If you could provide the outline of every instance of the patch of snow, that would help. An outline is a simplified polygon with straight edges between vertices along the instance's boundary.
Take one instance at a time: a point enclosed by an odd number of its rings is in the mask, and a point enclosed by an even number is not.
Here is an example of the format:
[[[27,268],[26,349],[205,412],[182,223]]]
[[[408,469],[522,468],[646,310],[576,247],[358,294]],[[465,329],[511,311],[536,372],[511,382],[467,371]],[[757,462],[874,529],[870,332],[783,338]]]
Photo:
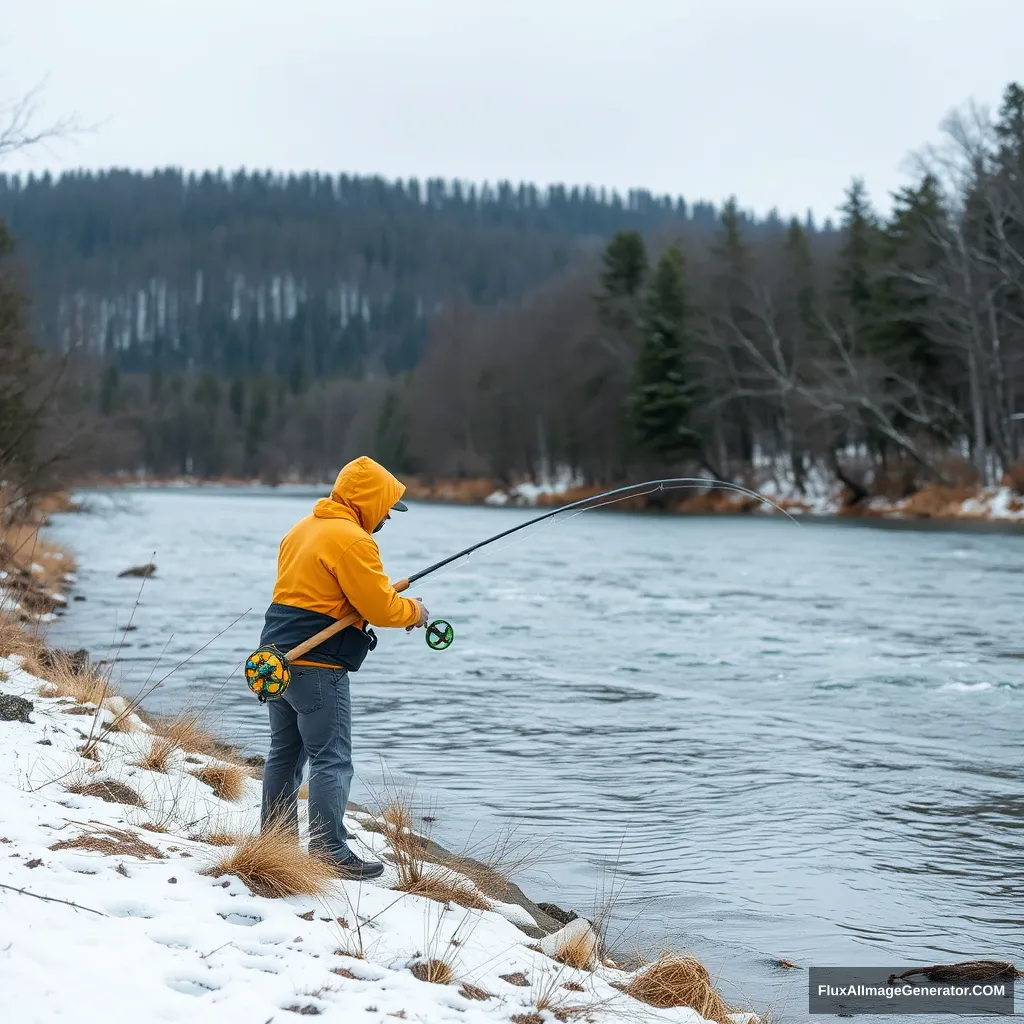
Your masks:
[[[562,466],[552,475],[543,475],[538,484],[527,480],[509,488],[507,492],[496,492],[485,499],[486,503],[494,505],[504,505],[509,503],[530,506],[536,505],[539,499],[544,496],[564,494],[571,489],[582,485],[583,481],[571,468]]]
[[[360,1021],[388,1024],[399,1015],[426,1024],[490,1024],[533,1011],[538,991],[559,991],[566,980],[585,985],[585,991],[566,995],[573,1006],[588,1005],[587,1020],[607,1024],[638,1017],[640,1007],[611,984],[628,980],[626,973],[603,965],[588,973],[569,968],[528,947],[532,940],[509,921],[520,913],[502,904],[481,912],[393,891],[397,876],[393,865],[375,882],[336,881],[325,896],[270,899],[255,895],[235,876],[213,877],[208,871],[226,852],[196,838],[205,831],[251,832],[259,826],[260,782],[250,778],[238,803],[224,802],[194,776],[196,756],[174,751],[165,774],[137,765],[153,738],[146,732],[109,732],[98,745],[101,762],[83,759],[77,751],[92,722],[66,713],[68,702],[38,695],[43,681],[24,671],[16,658],[0,658],[4,692],[33,700],[32,723],[0,722],[0,883],[0,969],[5,1019],[30,1024],[69,1019],[84,1024],[136,1024],[140,1020],[219,1024],[225,1021],[290,1021],[294,1015],[318,1013],[326,1024]],[[104,827],[130,833],[159,851],[160,859],[53,846]],[[105,779],[131,786],[145,802],[139,808],[67,792],[74,783]],[[386,849],[385,837],[360,827],[369,819],[353,815],[346,819],[357,854],[378,858]],[[443,959],[454,971],[453,985],[419,981],[408,968],[423,958]],[[645,1020],[698,1024],[703,1020],[694,1010],[642,1008]],[[478,1002],[459,993],[465,981],[493,996]],[[525,973],[529,987],[516,987],[501,976]],[[98,713],[107,722],[120,704],[110,699]],[[146,831],[145,823],[157,823],[168,832]]]

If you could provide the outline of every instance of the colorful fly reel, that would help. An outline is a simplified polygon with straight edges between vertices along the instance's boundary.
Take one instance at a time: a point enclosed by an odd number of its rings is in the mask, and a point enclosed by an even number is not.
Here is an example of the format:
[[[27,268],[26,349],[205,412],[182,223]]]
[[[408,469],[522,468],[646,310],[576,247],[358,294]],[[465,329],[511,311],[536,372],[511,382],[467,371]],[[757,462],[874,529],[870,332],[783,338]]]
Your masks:
[[[244,672],[247,685],[262,703],[282,696],[290,682],[290,668],[284,655],[276,646],[262,646],[246,660]]]
[[[438,619],[430,623],[426,630],[426,643],[433,650],[444,650],[451,646],[454,639],[454,630],[450,623],[445,620]]]

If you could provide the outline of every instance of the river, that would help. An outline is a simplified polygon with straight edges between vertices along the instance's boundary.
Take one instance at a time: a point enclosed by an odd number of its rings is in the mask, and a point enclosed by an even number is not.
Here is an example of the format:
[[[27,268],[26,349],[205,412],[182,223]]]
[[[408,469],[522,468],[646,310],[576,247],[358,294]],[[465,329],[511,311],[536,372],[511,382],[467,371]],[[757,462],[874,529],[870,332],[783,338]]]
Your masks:
[[[893,965],[1024,955],[1024,637],[1024,535],[885,529],[761,518],[690,518],[597,512],[517,535],[428,580],[415,592],[455,626],[455,643],[447,652],[430,652],[421,632],[383,631],[379,646],[353,681],[358,800],[372,803],[393,780],[412,785],[440,843],[466,849],[515,826],[515,840],[542,858],[517,876],[530,894],[589,914],[609,901],[620,947],[674,945],[697,953],[727,989],[784,1019],[806,1019],[806,975],[773,969],[772,957],[806,965]],[[81,562],[76,600],[49,635],[59,644],[117,657],[129,692],[176,669],[145,703],[156,712],[202,703],[223,735],[258,753],[267,750],[266,715],[241,681],[241,660],[255,646],[273,583],[278,540],[312,504],[312,490],[166,489],[87,494],[91,514],[59,517],[52,532]],[[525,510],[415,505],[378,535],[387,568],[395,579],[529,516]],[[159,572],[143,585],[116,573],[152,559]]]

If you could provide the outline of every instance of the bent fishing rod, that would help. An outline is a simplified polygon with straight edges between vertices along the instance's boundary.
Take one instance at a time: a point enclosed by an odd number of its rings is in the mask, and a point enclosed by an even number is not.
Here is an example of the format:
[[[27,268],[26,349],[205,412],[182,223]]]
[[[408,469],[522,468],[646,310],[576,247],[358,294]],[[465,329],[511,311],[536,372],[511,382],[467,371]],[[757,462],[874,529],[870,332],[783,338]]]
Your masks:
[[[682,477],[653,480],[604,491],[548,511],[469,546],[395,583],[392,588],[399,594],[439,570],[488,546],[522,531],[570,512],[577,514],[610,505],[634,497],[643,497],[660,492],[697,487],[711,487],[729,489],[755,499],[783,514],[795,524],[797,520],[786,510],[766,496],[736,483],[699,477]],[[336,621],[283,655],[288,662],[293,661],[342,630],[361,621],[362,617],[356,612]],[[434,650],[446,650],[454,640],[454,628],[445,620],[438,619],[426,626],[426,643]]]

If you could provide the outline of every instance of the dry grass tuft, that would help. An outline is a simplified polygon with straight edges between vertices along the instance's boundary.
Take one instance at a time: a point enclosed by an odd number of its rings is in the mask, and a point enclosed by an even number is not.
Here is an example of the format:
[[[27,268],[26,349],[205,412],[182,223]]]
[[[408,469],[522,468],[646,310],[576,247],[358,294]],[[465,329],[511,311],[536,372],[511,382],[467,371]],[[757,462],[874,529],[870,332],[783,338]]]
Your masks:
[[[42,668],[39,662],[39,658],[44,646],[39,638],[24,631],[16,620],[5,614],[0,620],[0,657],[20,656],[23,660],[22,667],[31,674],[38,676],[42,674]]]
[[[66,849],[78,849],[91,851],[113,856],[132,856],[142,858],[165,859],[163,854],[156,848],[142,840],[136,833],[110,827],[95,829],[81,834],[71,839],[59,841],[48,849],[55,851]]]
[[[455,875],[435,875],[425,874],[415,880],[404,883],[400,882],[392,888],[399,891],[444,903],[454,903],[467,909],[490,910],[492,906],[481,894]]]
[[[594,967],[596,959],[596,939],[593,933],[588,930],[577,934],[569,938],[559,946],[553,957],[554,960],[567,966],[581,970],[590,970]]]
[[[151,832],[165,834],[169,832],[168,828],[162,824],[155,822],[144,822],[140,827]]]
[[[382,831],[394,855],[394,863],[399,875],[399,882],[395,889],[412,893],[426,880],[428,863],[425,853],[425,840],[413,831],[413,811],[411,797],[407,794],[397,794],[379,815],[383,822]],[[415,894],[428,896],[428,890],[436,890],[436,886],[431,885]]]
[[[517,987],[529,987],[530,983],[526,976],[523,972],[517,972],[506,975],[499,975],[500,978],[508,983]]]
[[[145,807],[145,803],[139,792],[124,784],[114,780],[100,780],[86,783],[78,781],[68,787],[68,792],[97,797],[106,802],[126,804],[132,806]]]
[[[210,753],[215,742],[201,724],[201,719],[198,714],[185,712],[172,719],[155,719],[153,724],[155,731],[183,750],[189,753]]]
[[[347,957],[351,959],[365,960],[365,953],[359,949],[351,949],[339,948],[334,950],[334,955]]]
[[[271,898],[281,898],[300,895],[319,896],[326,894],[337,877],[331,864],[325,860],[304,851],[300,846],[295,830],[280,822],[257,834],[241,838],[233,852],[222,857],[209,869],[212,876],[234,875],[244,882],[254,894]]]
[[[581,992],[585,991],[585,987],[574,981],[570,981],[563,984],[563,988],[569,991],[577,992]]]
[[[421,816],[417,814],[412,793],[391,786],[386,789],[376,821],[361,815],[359,819],[361,827],[384,835],[391,853],[382,855],[394,864],[399,879],[393,889],[445,903],[455,903],[468,909],[491,910],[490,899],[513,902],[515,893],[503,870],[527,864],[532,858],[511,856],[513,843],[512,832],[500,836],[493,850],[486,851],[487,864],[475,858],[476,850],[454,856],[414,829]],[[433,815],[423,815],[422,820],[433,819]]]
[[[462,984],[458,993],[468,1000],[479,1001],[484,1001],[493,998],[493,995],[484,989],[466,982]]]
[[[520,1014],[514,1015],[509,1018],[513,1024],[545,1024],[545,1021],[541,1014],[534,1012]]]
[[[141,731],[140,725],[140,721],[135,714],[133,706],[127,706],[122,711],[114,713],[114,717],[110,723],[106,725],[105,729],[110,732],[129,733]]]
[[[176,748],[173,742],[165,737],[153,737],[147,749],[136,761],[132,762],[135,766],[151,771],[166,774],[169,768],[170,758]]]
[[[108,697],[115,695],[116,691],[112,685],[109,676],[90,666],[83,669],[78,665],[64,652],[54,652],[49,657],[50,665],[32,673],[45,675],[46,682],[39,689],[40,695],[46,697],[61,697],[72,698],[80,704],[90,704],[98,706]]]
[[[725,1024],[730,1024],[728,1006],[714,987],[709,974],[705,967],[695,958],[676,954],[664,954],[659,960],[644,970],[623,987],[624,992],[634,998],[656,1008],[691,1007],[707,1020]]]
[[[411,831],[413,827],[413,810],[410,796],[404,794],[398,794],[383,810],[380,816],[393,832]]]
[[[201,842],[213,846],[222,847],[238,845],[242,841],[242,837],[235,833],[215,832],[197,834],[189,837],[191,841]]]
[[[224,758],[230,748],[216,739],[205,726],[202,716],[195,712],[184,712],[172,719],[154,719],[153,724],[154,730],[188,753],[195,753]]]
[[[42,540],[39,534],[41,520],[18,522],[0,525],[0,549],[3,555],[2,567],[10,572],[24,573],[46,589],[60,589],[63,584],[65,574],[75,571],[75,563],[70,553],[55,544]]]
[[[185,711],[171,719],[149,716],[143,716],[154,732],[166,738],[189,755],[201,754],[240,767],[248,775],[253,775],[263,762],[262,758],[244,756],[236,747],[215,737],[205,723],[203,715],[195,711]],[[185,757],[189,763],[198,763],[193,757]]]
[[[452,984],[454,976],[451,966],[439,959],[432,959],[416,963],[410,969],[412,974],[421,981],[444,985]]]
[[[244,795],[247,772],[238,765],[218,761],[206,765],[191,774],[197,779],[210,787],[219,799],[229,802],[236,802]]]

